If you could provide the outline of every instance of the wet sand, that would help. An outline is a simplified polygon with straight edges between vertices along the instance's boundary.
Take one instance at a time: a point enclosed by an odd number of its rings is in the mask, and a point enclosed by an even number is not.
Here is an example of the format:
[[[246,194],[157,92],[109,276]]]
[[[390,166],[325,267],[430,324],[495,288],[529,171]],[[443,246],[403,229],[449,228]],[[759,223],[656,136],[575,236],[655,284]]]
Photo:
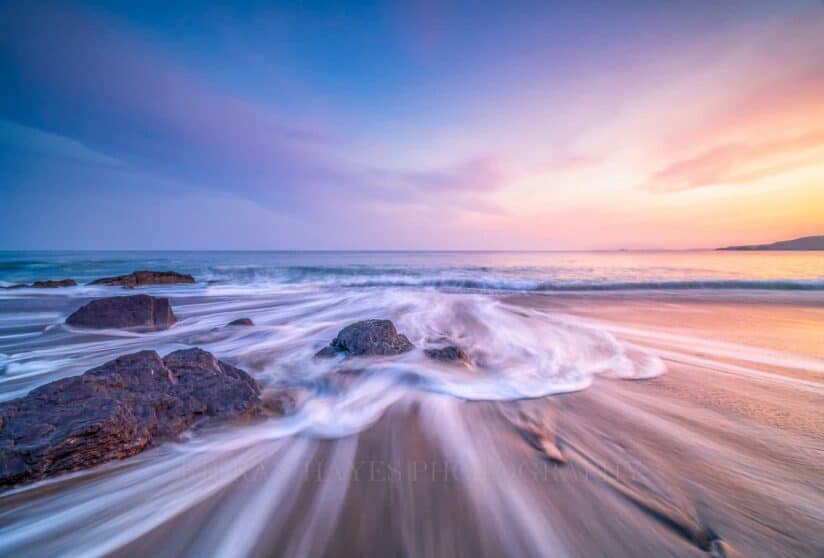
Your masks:
[[[536,400],[508,403],[460,402],[439,395],[398,403],[375,425],[355,437],[334,441],[314,442],[297,469],[284,507],[273,495],[260,494],[270,506],[263,526],[247,549],[253,556],[760,556],[819,556],[824,549],[821,528],[824,521],[824,445],[821,438],[820,395],[787,389],[750,392],[736,380],[723,381],[709,390],[694,387],[704,372],[679,367],[662,378],[639,382],[604,380],[589,390]],[[211,526],[208,509],[202,510],[203,518],[189,513],[115,555],[197,553],[206,550],[201,532],[189,527],[202,521]],[[524,424],[540,425],[540,434],[556,447],[564,462],[548,458]],[[253,474],[235,489],[252,497],[263,479]],[[774,413],[781,408],[795,420],[775,420]],[[170,541],[181,541],[181,532],[188,533],[186,543],[170,548]]]
[[[668,373],[655,379],[636,381],[600,379],[589,390],[512,403],[467,403],[431,400],[397,409],[359,438],[355,464],[367,471],[370,464],[391,462],[396,478],[385,480],[380,472],[353,476],[333,535],[326,548],[326,555],[357,555],[370,548],[380,555],[547,556],[820,556],[824,550],[824,395],[821,373],[783,374],[781,366],[734,372],[682,363],[675,357],[667,359]],[[770,349],[792,347],[815,355],[824,332],[824,309],[802,304],[754,306],[702,301],[699,312],[689,303],[651,313],[645,301],[588,296],[563,299],[565,312],[615,320],[618,315],[622,324],[642,323],[657,330],[714,329],[726,335],[711,335],[742,342],[742,319],[763,325],[779,323],[784,327],[771,337]],[[558,305],[552,298],[531,296],[510,300],[527,306]],[[754,340],[761,345],[762,328],[750,328]]]
[[[90,532],[86,540],[76,532],[85,526],[65,517],[5,547],[28,555],[101,554],[100,533],[124,533],[122,540],[112,540],[107,551],[113,556],[239,555],[266,556],[816,556],[824,556],[824,308],[818,295],[757,304],[752,301],[622,296],[523,295],[505,299],[513,308],[542,309],[598,323],[624,342],[657,351],[668,367],[665,375],[641,381],[599,376],[589,388],[571,393],[511,402],[465,401],[437,393],[411,392],[392,404],[376,423],[356,435],[325,440],[303,435],[177,456],[174,447],[159,448],[126,461],[0,496],[0,523],[27,529],[33,520],[77,512],[82,505],[98,508],[94,515],[79,516]],[[135,492],[102,504],[114,486]],[[184,466],[191,474],[165,477]],[[139,532],[129,532],[130,522],[143,524]],[[199,497],[181,502],[186,489]],[[144,515],[157,514],[147,530]],[[96,531],[96,521],[110,530]]]

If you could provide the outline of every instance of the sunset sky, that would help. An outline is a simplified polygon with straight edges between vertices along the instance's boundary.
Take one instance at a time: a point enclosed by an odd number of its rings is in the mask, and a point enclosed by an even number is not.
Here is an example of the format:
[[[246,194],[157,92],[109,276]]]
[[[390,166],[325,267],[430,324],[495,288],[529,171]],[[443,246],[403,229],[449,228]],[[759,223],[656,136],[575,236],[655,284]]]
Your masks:
[[[771,1],[683,2],[480,2],[294,3],[274,8],[270,3],[138,2],[0,2],[0,249],[549,249],[694,248],[769,241],[824,233],[824,2]]]

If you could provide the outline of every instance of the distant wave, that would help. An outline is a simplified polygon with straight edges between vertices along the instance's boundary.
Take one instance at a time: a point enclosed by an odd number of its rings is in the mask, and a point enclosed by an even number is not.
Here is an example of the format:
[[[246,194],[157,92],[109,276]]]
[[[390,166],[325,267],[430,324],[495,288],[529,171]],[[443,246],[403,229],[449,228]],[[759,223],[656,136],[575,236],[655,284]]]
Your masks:
[[[22,261],[0,261],[0,272],[13,272],[48,265],[48,263],[43,261],[29,260]]]
[[[430,288],[452,290],[512,292],[597,292],[620,291],[667,291],[717,290],[728,291],[740,290],[789,291],[824,291],[824,279],[818,280],[715,280],[607,281],[540,281],[517,279],[435,277],[383,276],[366,275],[332,276],[324,275],[297,277],[285,274],[281,275],[213,278],[206,283],[212,286],[222,288],[265,288],[299,286],[326,288],[369,289],[387,288],[402,289]]]
[[[583,292],[649,290],[657,291],[672,290],[756,290],[779,291],[824,291],[824,280],[683,280],[595,282],[591,281],[536,281],[512,279],[482,279],[415,276],[388,277],[384,274],[367,273],[307,274],[298,276],[288,273],[242,273],[212,275],[198,283],[215,287],[262,287],[312,286],[336,288],[434,288],[460,290],[518,292]],[[0,289],[7,289],[16,283],[0,280]],[[69,293],[76,289],[62,289],[54,292]]]
[[[522,291],[609,291],[642,290],[764,290],[792,291],[796,290],[813,291],[824,290],[824,280],[705,280],[622,282],[549,282],[495,281],[464,279],[424,279],[419,281],[411,280],[396,280],[341,283],[341,286],[352,287],[432,287],[481,290]]]

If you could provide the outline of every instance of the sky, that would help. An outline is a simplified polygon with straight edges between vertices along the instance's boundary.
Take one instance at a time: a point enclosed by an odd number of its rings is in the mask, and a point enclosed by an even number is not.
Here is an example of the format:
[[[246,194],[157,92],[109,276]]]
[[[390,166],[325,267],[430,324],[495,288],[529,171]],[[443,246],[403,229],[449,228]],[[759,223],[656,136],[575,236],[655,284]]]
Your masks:
[[[764,242],[824,233],[824,5],[821,1],[561,2],[241,2],[0,2],[0,249],[491,249],[498,250],[681,249]]]

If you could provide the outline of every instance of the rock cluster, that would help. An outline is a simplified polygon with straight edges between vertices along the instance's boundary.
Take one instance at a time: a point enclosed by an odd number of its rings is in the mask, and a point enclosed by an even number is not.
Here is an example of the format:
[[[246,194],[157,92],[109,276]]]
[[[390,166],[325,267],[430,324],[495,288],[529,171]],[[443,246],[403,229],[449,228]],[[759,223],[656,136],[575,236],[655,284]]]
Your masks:
[[[34,288],[56,288],[77,286],[77,282],[72,279],[64,279],[62,280],[50,280],[36,281],[30,285]]]
[[[0,486],[9,486],[128,457],[162,441],[172,439],[197,423],[255,414],[261,409],[260,386],[245,372],[218,360],[208,352],[195,348],[173,352],[162,359],[155,351],[143,351],[123,356],[77,376],[63,379],[38,387],[22,398],[0,403]]]
[[[69,316],[66,320],[67,325],[96,329],[111,328],[144,328],[152,330],[166,329],[177,321],[167,298],[157,298],[143,294],[133,296],[111,297],[96,299],[83,306]]]
[[[218,360],[208,352],[194,348],[173,352],[162,359],[155,351],[143,351],[123,356],[78,376],[62,379],[36,388],[23,398],[0,403],[0,486],[11,486],[131,456],[165,440],[171,439],[200,422],[269,412],[278,415],[291,411],[296,404],[293,392],[274,389],[261,396],[261,388],[246,372]],[[79,308],[65,320],[68,325],[87,328],[140,328],[155,330],[169,328],[176,320],[168,299],[142,295],[97,298]],[[327,347],[318,352],[316,356],[397,356],[415,347],[389,320],[372,319],[357,322],[344,327]],[[139,271],[130,275],[97,280],[94,284],[133,286],[162,283],[193,282],[193,277],[172,272]],[[468,356],[459,346],[450,345],[425,350],[426,356],[442,362],[469,363]],[[75,285],[73,281],[38,281],[33,286],[40,288]],[[226,325],[236,327],[255,325],[250,318],[238,318]]]
[[[92,285],[101,285],[131,287],[162,284],[188,284],[195,283],[193,276],[172,271],[156,271],[142,270],[126,275],[96,279],[89,284]]]

